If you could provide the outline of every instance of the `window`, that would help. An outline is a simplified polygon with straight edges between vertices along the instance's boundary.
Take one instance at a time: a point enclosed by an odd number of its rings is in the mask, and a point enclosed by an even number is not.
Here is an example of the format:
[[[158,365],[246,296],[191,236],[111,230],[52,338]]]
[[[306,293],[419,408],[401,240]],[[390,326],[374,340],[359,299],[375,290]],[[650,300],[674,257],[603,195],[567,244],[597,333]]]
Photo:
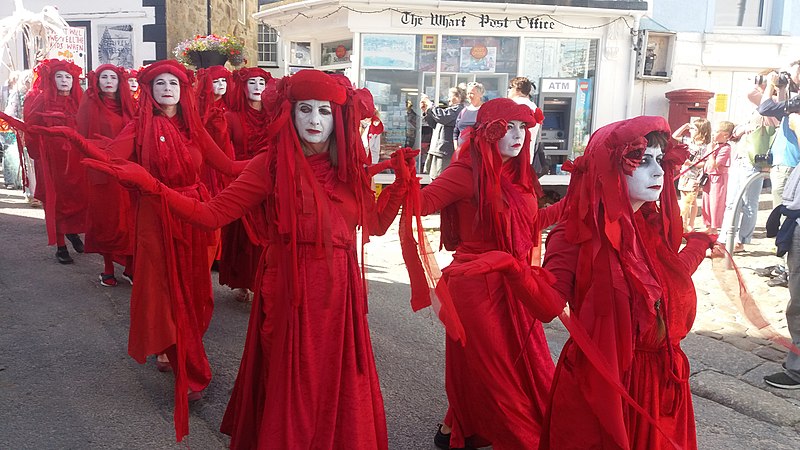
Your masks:
[[[243,24],[246,24],[247,14],[247,0],[240,0],[239,6],[239,10],[238,21]]]
[[[741,28],[762,29],[766,28],[766,22],[767,12],[770,6],[770,0],[716,0],[715,5],[715,12],[714,23],[716,28],[726,28],[730,27]]]
[[[278,67],[278,35],[275,29],[262,23],[263,24],[259,24],[258,35],[258,64],[261,66],[267,66]]]

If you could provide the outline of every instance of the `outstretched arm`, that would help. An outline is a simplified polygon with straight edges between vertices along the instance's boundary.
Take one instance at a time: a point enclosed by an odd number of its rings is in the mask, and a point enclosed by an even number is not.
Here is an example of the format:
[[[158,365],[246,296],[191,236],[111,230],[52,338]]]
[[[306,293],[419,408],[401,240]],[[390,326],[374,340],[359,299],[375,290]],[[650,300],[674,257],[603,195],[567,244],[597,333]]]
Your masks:
[[[683,249],[679,253],[679,260],[687,274],[693,274],[705,257],[706,250],[714,246],[718,235],[710,235],[706,233],[695,232],[685,234],[687,242]]]
[[[371,235],[383,235],[394,220],[401,206],[406,199],[412,183],[416,183],[415,157],[419,154],[419,150],[412,150],[408,148],[402,148],[391,154],[390,167],[395,171],[395,182],[383,189],[377,200],[374,212],[366,218],[368,225],[367,229]]]

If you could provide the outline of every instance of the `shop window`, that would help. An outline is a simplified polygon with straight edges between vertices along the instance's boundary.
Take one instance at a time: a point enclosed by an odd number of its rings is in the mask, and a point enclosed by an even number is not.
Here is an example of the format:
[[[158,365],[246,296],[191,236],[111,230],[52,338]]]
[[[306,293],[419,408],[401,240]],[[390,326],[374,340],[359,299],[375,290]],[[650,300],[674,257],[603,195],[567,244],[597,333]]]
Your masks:
[[[715,0],[714,23],[716,29],[725,28],[735,28],[740,31],[743,29],[750,29],[755,30],[766,29],[766,25],[768,13],[771,9],[771,0]]]
[[[345,64],[349,64],[352,51],[352,39],[346,39],[348,40],[343,40],[325,43],[321,44],[321,65],[326,66]]]
[[[278,65],[278,36],[277,31],[273,28],[261,23],[258,30],[258,66],[277,67]]]

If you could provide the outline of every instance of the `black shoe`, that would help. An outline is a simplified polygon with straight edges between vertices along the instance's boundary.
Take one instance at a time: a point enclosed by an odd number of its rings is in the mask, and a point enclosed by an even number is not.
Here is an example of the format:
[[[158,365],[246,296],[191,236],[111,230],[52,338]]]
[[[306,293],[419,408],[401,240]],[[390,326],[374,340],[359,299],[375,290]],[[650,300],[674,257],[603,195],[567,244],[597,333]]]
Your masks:
[[[78,253],[84,253],[84,245],[79,235],[77,234],[66,234],[65,236],[71,243],[74,249]]]
[[[769,266],[764,268],[756,269],[755,272],[758,276],[765,277],[772,277],[776,275],[772,272],[779,268],[779,266],[773,265],[774,266]]]
[[[70,255],[68,251],[66,246],[59,246],[56,253],[56,257],[59,263],[64,264],[72,264],[74,261]]]
[[[775,287],[777,286],[784,287],[788,287],[788,276],[785,272],[767,281],[767,285],[771,287]]]
[[[792,378],[784,372],[781,372],[766,376],[764,378],[765,383],[771,386],[782,389],[800,389],[800,383]]]
[[[442,425],[440,424],[434,437],[434,442],[435,446],[443,450],[477,450],[473,447],[469,446],[462,448],[450,448],[450,438],[451,434],[449,432],[448,434],[442,433],[441,429]]]

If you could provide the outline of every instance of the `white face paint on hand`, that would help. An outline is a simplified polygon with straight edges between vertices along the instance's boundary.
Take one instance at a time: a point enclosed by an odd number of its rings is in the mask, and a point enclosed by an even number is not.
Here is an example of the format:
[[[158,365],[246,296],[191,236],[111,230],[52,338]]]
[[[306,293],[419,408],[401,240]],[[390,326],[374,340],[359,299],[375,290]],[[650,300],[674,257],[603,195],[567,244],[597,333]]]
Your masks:
[[[112,70],[103,70],[99,75],[98,80],[98,84],[101,92],[106,93],[116,93],[119,85],[119,81],[117,73]]]
[[[129,78],[128,81],[129,87],[132,92],[134,92],[138,90],[139,86],[138,79],[136,78]]]
[[[214,96],[221,96],[226,94],[227,88],[227,81],[225,77],[212,80],[212,88]]]
[[[178,105],[181,96],[179,79],[171,73],[166,72],[157,76],[152,83],[153,97],[157,104],[164,106]]]
[[[514,157],[518,156],[522,149],[524,142],[526,131],[526,123],[518,120],[513,120],[507,123],[507,131],[505,135],[498,143],[498,148],[502,156],[504,161]]]
[[[59,92],[70,92],[72,88],[73,84],[73,76],[69,72],[60,70],[54,74],[54,79],[56,87]]]
[[[315,144],[319,144],[327,142],[333,130],[333,118],[331,105],[329,101],[319,100],[301,100],[296,103],[294,113],[294,123],[300,139],[306,143]]]
[[[247,80],[247,84],[248,98],[251,101],[261,101],[261,94],[264,90],[266,85],[266,80],[262,77],[252,77]]]
[[[657,201],[664,187],[664,172],[661,166],[663,155],[662,151],[660,147],[647,147],[641,161],[639,166],[633,171],[631,175],[626,175],[628,192],[633,211],[637,211],[644,203],[649,202]]]

